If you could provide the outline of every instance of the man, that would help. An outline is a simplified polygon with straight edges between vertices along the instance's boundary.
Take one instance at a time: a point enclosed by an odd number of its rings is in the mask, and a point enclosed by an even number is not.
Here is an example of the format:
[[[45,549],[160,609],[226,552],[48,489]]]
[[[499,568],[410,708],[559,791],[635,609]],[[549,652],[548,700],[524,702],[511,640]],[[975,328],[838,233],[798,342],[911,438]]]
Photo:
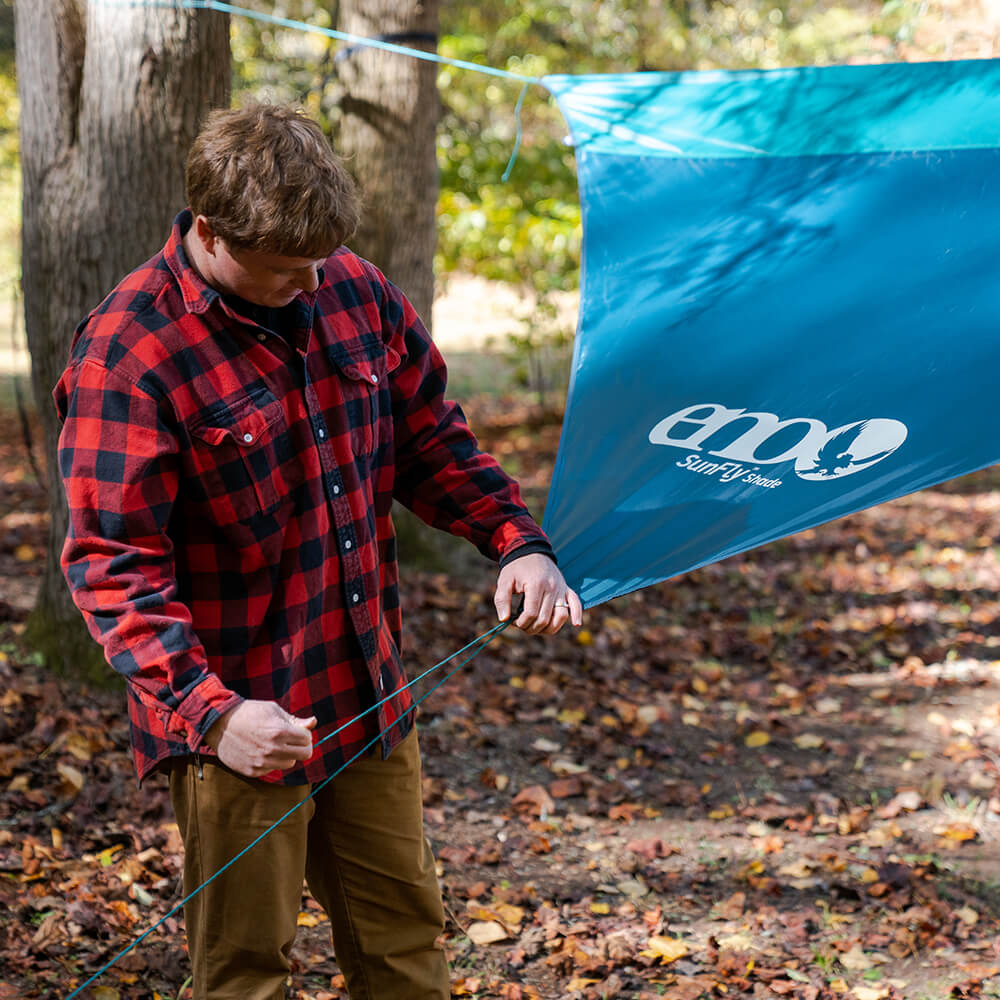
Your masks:
[[[419,751],[401,657],[396,551],[389,509],[395,496],[435,526],[465,537],[501,564],[494,604],[501,619],[508,617],[514,593],[525,595],[517,625],[531,633],[552,633],[583,618],[578,597],[566,587],[543,533],[524,508],[517,487],[477,445],[457,405],[444,401],[445,366],[411,306],[377,269],[342,246],[357,224],[358,204],[352,183],[314,122],[288,108],[258,106],[211,113],[188,158],[188,209],[178,216],[163,251],[125,278],[79,328],[55,400],[64,423],[59,456],[71,517],[62,563],[75,600],[112,666],[127,678],[133,752],[140,780],[156,768],[166,769],[185,848],[185,891],[196,888],[342,766],[358,758],[187,905],[186,918],[196,999],[273,1000],[283,996],[304,877],[332,920],[335,951],[353,998],[400,1000],[449,997],[447,966],[435,942],[444,924],[440,895],[421,823]]]

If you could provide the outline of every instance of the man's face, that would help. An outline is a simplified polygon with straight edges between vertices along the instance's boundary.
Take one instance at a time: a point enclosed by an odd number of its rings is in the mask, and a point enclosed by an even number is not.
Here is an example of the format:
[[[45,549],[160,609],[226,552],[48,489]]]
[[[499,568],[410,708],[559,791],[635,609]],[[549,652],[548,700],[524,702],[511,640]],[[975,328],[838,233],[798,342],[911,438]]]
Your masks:
[[[319,271],[325,259],[310,259],[246,250],[232,250],[221,240],[216,240],[211,257],[211,274],[204,277],[221,292],[235,295],[253,304],[273,308],[279,308],[289,304],[301,291],[314,292],[319,286]]]

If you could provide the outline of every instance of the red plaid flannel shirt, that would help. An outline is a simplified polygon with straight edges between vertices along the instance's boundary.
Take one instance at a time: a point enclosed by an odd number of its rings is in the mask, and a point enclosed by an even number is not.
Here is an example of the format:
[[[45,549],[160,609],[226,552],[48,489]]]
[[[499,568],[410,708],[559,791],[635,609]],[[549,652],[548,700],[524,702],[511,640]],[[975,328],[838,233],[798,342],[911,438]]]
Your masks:
[[[61,417],[60,466],[71,515],[62,566],[77,604],[112,666],[126,678],[134,759],[140,779],[171,756],[210,753],[203,736],[221,714],[246,699],[273,700],[293,714],[318,716],[317,741],[384,697],[391,700],[321,745],[306,764],[267,778],[293,785],[323,780],[383,731],[383,754],[399,743],[412,726],[412,701],[404,686],[396,544],[389,510],[394,496],[431,524],[468,539],[496,560],[519,548],[546,549],[544,535],[524,507],[517,487],[478,446],[457,405],[445,400],[444,362],[408,301],[378,270],[343,247],[325,262],[319,290],[296,298],[294,345],[239,313],[190,266],[180,241],[192,218],[180,214],[163,251],[128,276],[78,328],[68,367],[53,394]]]

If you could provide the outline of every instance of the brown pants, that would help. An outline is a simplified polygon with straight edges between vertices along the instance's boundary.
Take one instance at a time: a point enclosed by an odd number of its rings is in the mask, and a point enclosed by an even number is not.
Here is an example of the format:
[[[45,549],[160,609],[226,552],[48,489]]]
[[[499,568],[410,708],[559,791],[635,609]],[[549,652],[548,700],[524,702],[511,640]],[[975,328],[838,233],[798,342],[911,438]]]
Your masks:
[[[282,1000],[300,908],[303,878],[331,919],[335,956],[344,974],[352,1000],[446,1000],[450,995],[447,963],[435,940],[443,929],[443,910],[431,850],[423,835],[419,748],[415,731],[384,761],[377,755],[352,764],[186,905],[185,915],[196,1000]],[[310,786],[280,787],[240,776],[214,761],[203,761],[201,776],[194,760],[178,762],[171,773],[171,797],[185,847],[184,893],[194,890],[312,791]]]

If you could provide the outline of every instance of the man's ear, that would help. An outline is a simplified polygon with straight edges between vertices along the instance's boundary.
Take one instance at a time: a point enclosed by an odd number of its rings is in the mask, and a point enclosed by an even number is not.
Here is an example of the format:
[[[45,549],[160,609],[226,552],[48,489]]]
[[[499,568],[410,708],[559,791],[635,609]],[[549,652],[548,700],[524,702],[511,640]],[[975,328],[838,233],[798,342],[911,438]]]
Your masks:
[[[219,238],[215,233],[207,219],[202,215],[197,215],[194,220],[193,231],[201,246],[207,254],[214,256]]]

